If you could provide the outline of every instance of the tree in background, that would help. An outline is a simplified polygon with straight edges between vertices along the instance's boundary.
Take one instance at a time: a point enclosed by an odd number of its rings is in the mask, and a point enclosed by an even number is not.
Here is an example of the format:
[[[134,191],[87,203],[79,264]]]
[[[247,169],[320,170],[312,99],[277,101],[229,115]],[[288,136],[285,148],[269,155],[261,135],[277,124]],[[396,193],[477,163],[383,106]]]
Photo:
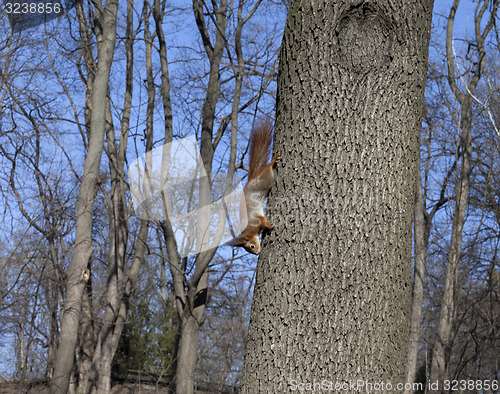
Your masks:
[[[490,193],[498,157],[498,136],[495,112],[495,97],[498,87],[494,44],[485,39],[483,49],[487,59],[471,101],[470,125],[472,133],[468,200],[460,241],[462,245],[457,267],[454,304],[456,309],[451,326],[446,364],[446,378],[463,381],[486,382],[497,378],[495,363],[499,358],[492,355],[497,347],[493,345],[498,319],[494,306],[483,304],[486,299],[495,300],[495,292],[489,285],[489,274],[497,265],[496,253],[498,228]],[[465,152],[459,146],[463,143],[461,127],[468,122],[462,115],[462,108],[450,86],[447,62],[446,41],[449,17],[436,17],[431,46],[431,57],[426,90],[426,112],[421,142],[422,173],[421,190],[422,205],[420,225],[415,211],[415,267],[414,284],[423,279],[422,270],[418,271],[418,259],[424,255],[429,274],[423,283],[423,304],[414,293],[413,307],[422,311],[422,321],[412,320],[412,327],[417,329],[411,333],[413,353],[409,353],[416,363],[408,362],[409,382],[414,382],[413,377],[418,369],[416,380],[421,383],[433,383],[432,388],[436,388],[436,381],[429,378],[437,327],[443,302],[443,295],[449,270],[448,260],[450,252],[457,185],[461,182],[460,169]],[[473,28],[472,38],[467,37],[467,31],[455,29],[451,51],[456,74],[456,84],[468,94],[465,84],[470,83],[480,66],[479,46],[475,44],[476,32]],[[485,10],[483,19],[488,20],[495,4],[490,2],[486,10],[483,3],[472,5],[476,11]],[[428,245],[419,250],[419,238],[422,245]],[[465,8],[471,4],[464,3],[459,6]],[[489,315],[486,322],[481,316]],[[436,15],[441,15],[440,10],[436,10]],[[478,19],[472,18],[473,25]],[[477,313],[478,307],[483,313]],[[446,22],[441,26],[441,19]],[[482,28],[487,26],[485,21]]]
[[[91,89],[90,102],[90,114],[88,134],[88,143],[83,172],[77,202],[76,228],[74,250],[71,264],[67,272],[64,304],[62,313],[58,347],[55,358],[53,377],[51,383],[51,393],[67,393],[69,384],[78,337],[79,320],[84,290],[90,277],[89,265],[93,250],[92,239],[93,203],[96,195],[100,170],[100,165],[106,131],[106,115],[108,88],[108,84],[115,46],[118,4],[117,0],[110,0],[104,5],[98,2],[95,10],[96,22],[95,26],[98,56],[96,70],[92,82],[86,89]]]
[[[55,88],[49,87],[42,93],[32,80],[42,80],[53,71],[52,59],[46,56],[45,40],[57,40],[57,34],[52,30],[48,30],[45,35],[33,34],[27,39],[23,34],[14,34],[2,18],[1,35],[7,39],[1,44],[0,121],[1,194],[2,198],[2,243],[5,247],[1,256],[1,266],[5,281],[5,290],[2,294],[2,320],[12,329],[6,329],[17,336],[19,359],[16,365],[21,366],[18,376],[21,380],[31,377],[43,367],[47,380],[52,377],[54,358],[59,332],[59,309],[63,296],[64,269],[68,262],[74,239],[71,235],[74,229],[76,172],[72,162],[67,163],[64,157],[68,151],[61,147],[62,136],[68,130],[64,127],[54,128],[55,120],[65,116],[65,108],[60,106],[60,96]]]
[[[467,80],[462,76],[462,70],[456,68],[457,60],[454,49],[453,33],[454,19],[460,0],[455,0],[449,13],[446,37],[446,48],[449,85],[460,107],[460,119],[459,126],[461,134],[456,151],[457,170],[455,183],[454,204],[450,245],[447,259],[446,274],[436,331],[436,336],[432,350],[432,360],[429,381],[438,383],[437,389],[430,392],[438,394],[442,392],[444,381],[447,377],[447,366],[449,361],[452,339],[457,311],[456,301],[458,296],[459,272],[459,266],[462,248],[463,231],[468,203],[472,165],[472,107],[473,97],[486,64],[485,40],[494,25],[498,5],[498,1],[491,2],[491,14],[486,14],[491,1],[479,2],[476,7],[475,18],[475,65],[469,70]],[[487,23],[482,27],[483,17]],[[465,85],[462,91],[459,86]]]
[[[193,11],[204,52],[196,55],[205,58],[204,71],[196,70],[188,66],[188,72],[197,72],[205,83],[201,90],[197,79],[190,77],[189,83],[194,88],[191,94],[201,106],[201,115],[196,118],[197,141],[199,141],[201,162],[206,176],[199,176],[199,184],[193,183],[193,188],[196,192],[196,204],[191,205],[193,209],[210,206],[216,194],[214,175],[221,163],[221,151],[228,150],[227,174],[224,179],[222,190],[224,196],[231,192],[237,166],[239,118],[247,111],[255,107],[274,79],[277,64],[276,55],[278,45],[274,37],[275,31],[271,31],[268,37],[259,37],[259,23],[251,24],[253,16],[265,12],[267,8],[259,0],[254,2],[241,1],[236,4],[225,1],[209,4],[203,1],[193,1]],[[213,287],[220,283],[232,267],[232,263],[227,264],[222,273],[209,281],[210,265],[218,265],[226,259],[217,253],[217,247],[200,251],[194,256],[183,256],[170,219],[167,215],[157,223],[162,231],[166,248],[165,260],[168,261],[179,322],[178,353],[176,357],[175,379],[176,393],[193,393],[199,331],[210,294],[209,283]],[[197,245],[207,243],[207,236],[204,230],[208,228],[207,216],[200,215],[198,226],[195,230]],[[257,46],[250,45],[257,38],[263,41]],[[186,111],[191,112],[194,104],[186,104]],[[248,52],[244,53],[243,44],[250,43]],[[259,61],[264,56],[269,57],[270,63]],[[216,121],[219,113],[221,119],[216,129]],[[166,137],[165,142],[171,142],[172,138]],[[259,84],[256,89],[255,76]],[[221,216],[222,221],[226,220],[225,216]]]

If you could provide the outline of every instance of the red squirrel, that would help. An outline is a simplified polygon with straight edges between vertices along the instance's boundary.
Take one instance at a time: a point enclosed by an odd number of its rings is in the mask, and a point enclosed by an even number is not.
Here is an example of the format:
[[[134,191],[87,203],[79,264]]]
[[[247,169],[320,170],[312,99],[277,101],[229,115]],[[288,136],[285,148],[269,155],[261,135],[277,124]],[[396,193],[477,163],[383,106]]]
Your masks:
[[[245,213],[248,220],[248,224],[239,236],[228,242],[229,245],[242,247],[250,253],[257,255],[261,252],[261,246],[259,237],[264,229],[272,229],[273,225],[266,218],[264,212],[264,202],[274,182],[276,174],[275,170],[276,162],[282,158],[278,152],[272,161],[267,163],[268,158],[271,153],[271,146],[273,131],[271,120],[267,118],[256,125],[253,129],[250,138],[250,143],[249,154],[250,158],[248,180],[243,192],[244,202],[242,198],[240,210],[241,220],[244,220]]]

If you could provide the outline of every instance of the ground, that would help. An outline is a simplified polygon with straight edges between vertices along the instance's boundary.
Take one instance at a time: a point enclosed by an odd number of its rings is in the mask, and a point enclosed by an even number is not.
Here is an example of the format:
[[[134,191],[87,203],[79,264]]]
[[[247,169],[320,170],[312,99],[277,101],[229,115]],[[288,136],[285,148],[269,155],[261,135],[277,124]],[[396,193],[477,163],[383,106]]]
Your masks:
[[[49,394],[49,387],[47,383],[43,381],[33,381],[31,382],[22,384],[18,382],[0,382],[0,394]],[[148,385],[129,383],[130,384],[117,385],[112,388],[110,394],[168,394],[167,388]],[[200,394],[209,393],[208,391],[195,391],[195,394]],[[237,391],[229,391],[233,393]],[[214,391],[209,392],[214,394]]]

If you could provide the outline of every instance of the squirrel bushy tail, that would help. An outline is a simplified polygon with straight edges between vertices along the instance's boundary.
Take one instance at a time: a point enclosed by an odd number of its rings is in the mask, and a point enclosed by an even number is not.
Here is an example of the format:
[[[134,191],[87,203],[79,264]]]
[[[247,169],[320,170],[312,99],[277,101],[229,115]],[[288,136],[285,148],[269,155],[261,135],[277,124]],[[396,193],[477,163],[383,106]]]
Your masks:
[[[267,164],[269,156],[271,155],[271,146],[273,134],[273,126],[270,117],[266,117],[265,119],[259,121],[252,131],[250,139],[249,155],[250,159],[249,168],[248,179],[253,179],[263,168]]]

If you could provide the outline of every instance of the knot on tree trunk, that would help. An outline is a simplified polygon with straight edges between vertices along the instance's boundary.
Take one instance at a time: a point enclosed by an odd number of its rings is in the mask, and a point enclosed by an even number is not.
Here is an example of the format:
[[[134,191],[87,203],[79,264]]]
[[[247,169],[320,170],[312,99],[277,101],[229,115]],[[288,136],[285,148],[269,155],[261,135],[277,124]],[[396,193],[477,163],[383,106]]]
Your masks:
[[[344,12],[340,19],[336,32],[339,57],[337,60],[339,67],[348,70],[354,74],[362,74],[373,71],[373,69],[388,68],[392,61],[394,52],[394,39],[395,34],[394,23],[391,18],[381,9],[375,4],[363,3],[359,5],[351,7]]]

